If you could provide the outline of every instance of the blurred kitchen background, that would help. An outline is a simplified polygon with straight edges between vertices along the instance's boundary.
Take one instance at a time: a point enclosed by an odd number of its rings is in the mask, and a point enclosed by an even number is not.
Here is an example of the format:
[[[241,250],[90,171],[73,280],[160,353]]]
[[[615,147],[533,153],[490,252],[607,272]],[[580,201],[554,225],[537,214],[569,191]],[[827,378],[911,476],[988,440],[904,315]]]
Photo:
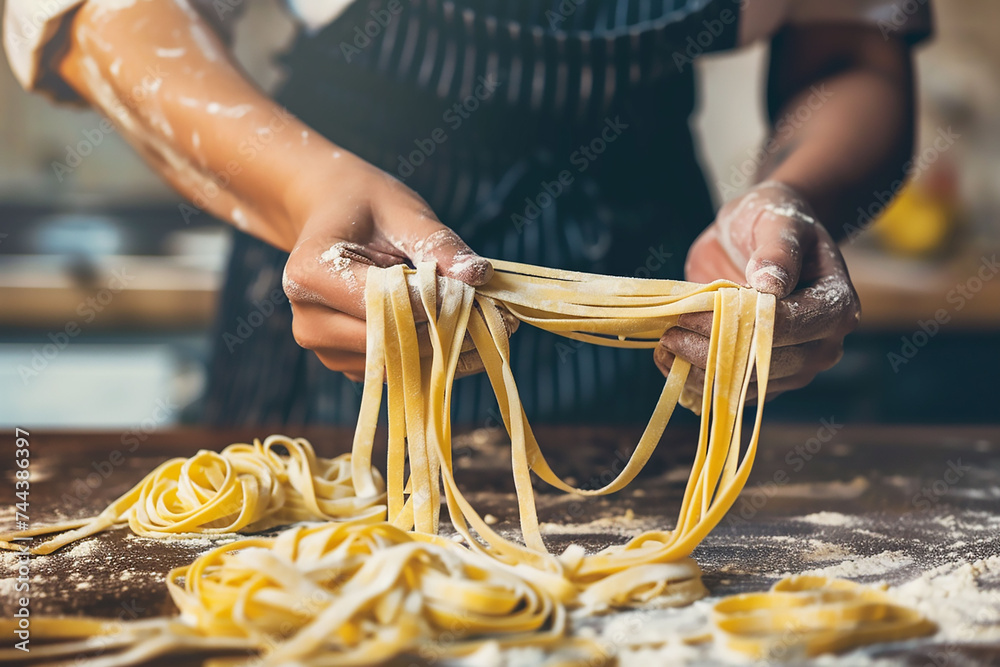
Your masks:
[[[89,111],[55,107],[42,98],[22,92],[5,65],[0,66],[0,425],[150,429],[197,420],[216,296],[227,255],[227,228],[203,215],[184,222],[176,196],[151,173],[118,135],[100,131],[100,118]],[[921,166],[917,177],[874,226],[863,221],[844,249],[865,310],[860,332],[849,338],[844,360],[807,389],[779,398],[768,410],[770,420],[811,421],[821,417],[870,422],[998,422],[1000,364],[1000,275],[984,280],[976,276],[980,265],[1000,251],[1000,42],[994,34],[1000,23],[1000,4],[994,0],[936,0],[937,38],[919,49]],[[709,179],[719,193],[731,195],[743,186],[742,167],[752,158],[765,130],[760,94],[766,48],[702,60],[702,110],[697,120]],[[273,88],[282,76],[270,58],[295,32],[274,1],[253,2],[236,35],[236,54],[262,86]],[[928,324],[944,312],[946,323]],[[965,285],[967,298],[955,290]]]

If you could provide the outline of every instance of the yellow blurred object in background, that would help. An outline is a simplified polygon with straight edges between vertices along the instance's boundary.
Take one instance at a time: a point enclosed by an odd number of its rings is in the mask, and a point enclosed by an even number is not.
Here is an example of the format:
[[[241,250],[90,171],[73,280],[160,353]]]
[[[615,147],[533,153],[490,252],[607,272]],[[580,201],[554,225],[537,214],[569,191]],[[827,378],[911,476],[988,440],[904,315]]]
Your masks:
[[[929,255],[939,251],[951,238],[958,222],[958,209],[956,201],[947,188],[935,187],[923,181],[917,181],[904,187],[874,225],[873,229],[878,240],[889,252],[900,255],[915,256]]]

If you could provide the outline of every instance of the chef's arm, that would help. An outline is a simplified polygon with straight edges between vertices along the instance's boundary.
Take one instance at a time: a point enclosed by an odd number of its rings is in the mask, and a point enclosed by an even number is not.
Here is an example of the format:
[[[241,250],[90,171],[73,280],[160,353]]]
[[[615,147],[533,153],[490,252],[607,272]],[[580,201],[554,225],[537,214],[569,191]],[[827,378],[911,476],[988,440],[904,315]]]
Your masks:
[[[297,221],[304,216],[305,193],[321,175],[343,178],[363,165],[355,158],[333,161],[334,146],[287,113],[250,82],[236,64],[212,24],[187,2],[142,1],[133,3],[114,3],[97,0],[83,4],[70,25],[69,48],[59,65],[59,74],[84,98],[115,122],[119,130],[155,169],[197,207],[247,229],[250,233],[289,251],[297,237]]]
[[[156,170],[194,205],[181,211],[186,216],[203,209],[290,253],[282,280],[293,309],[293,334],[300,345],[316,352],[325,365],[360,380],[365,367],[366,336],[364,291],[368,267],[435,262],[440,274],[478,286],[492,276],[492,266],[439,221],[422,198],[398,180],[314,132],[265,95],[245,77],[208,21],[186,0],[139,0],[128,4],[117,0],[90,0],[82,5],[69,26],[69,47],[58,67],[59,73],[85,100],[116,121],[123,134]],[[477,367],[473,360],[461,369],[466,373]]]
[[[835,240],[844,236],[847,224],[857,222],[857,208],[868,209],[878,193],[897,190],[913,145],[913,89],[910,50],[906,43],[859,24],[788,26],[773,41],[768,96],[773,126],[755,187],[727,202],[689,251],[685,269],[688,280],[703,282],[725,277],[778,297],[771,369],[766,398],[803,386],[841,359],[844,337],[858,326],[861,305]],[[681,317],[680,325],[666,332],[654,359],[667,375],[677,355],[692,363],[684,404],[699,405],[711,332],[710,313]],[[749,395],[756,396],[760,387],[754,382]]]
[[[805,198],[834,238],[843,238],[847,224],[857,224],[858,208],[868,209],[879,193],[897,190],[913,148],[914,120],[914,86],[910,46],[901,39],[884,36],[875,26],[836,25],[790,26],[773,39],[768,89],[768,103],[773,132],[765,148],[768,159],[758,174],[759,180],[773,180],[787,185]]]

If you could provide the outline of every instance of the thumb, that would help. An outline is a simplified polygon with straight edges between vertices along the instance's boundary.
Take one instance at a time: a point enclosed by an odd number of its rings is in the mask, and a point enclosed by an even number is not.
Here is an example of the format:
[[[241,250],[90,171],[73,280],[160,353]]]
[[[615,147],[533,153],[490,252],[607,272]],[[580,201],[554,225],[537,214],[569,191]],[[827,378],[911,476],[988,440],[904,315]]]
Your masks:
[[[808,212],[808,206],[789,189],[766,183],[749,193],[734,206],[724,208],[720,215],[720,234],[723,246],[736,266],[744,265],[747,283],[758,291],[774,295],[779,299],[787,297],[796,287],[800,279],[803,263],[803,256],[816,241],[815,221]]]
[[[440,222],[428,208],[415,211],[407,206],[389,212],[386,218],[391,225],[387,230],[390,242],[415,265],[422,262],[434,262],[440,275],[459,280],[473,286],[483,285],[492,278],[493,268],[489,261],[475,253],[455,232]]]
[[[414,263],[432,261],[437,265],[439,274],[448,277],[459,280],[473,286],[480,286],[489,281],[493,274],[493,268],[489,261],[475,253],[454,231],[437,222],[438,229],[415,241],[408,255]]]
[[[761,292],[775,295],[779,299],[787,297],[795,288],[800,280],[804,254],[815,241],[815,223],[797,218],[798,213],[784,212],[779,209],[762,211],[755,224],[750,257],[746,266],[746,278],[751,287]]]

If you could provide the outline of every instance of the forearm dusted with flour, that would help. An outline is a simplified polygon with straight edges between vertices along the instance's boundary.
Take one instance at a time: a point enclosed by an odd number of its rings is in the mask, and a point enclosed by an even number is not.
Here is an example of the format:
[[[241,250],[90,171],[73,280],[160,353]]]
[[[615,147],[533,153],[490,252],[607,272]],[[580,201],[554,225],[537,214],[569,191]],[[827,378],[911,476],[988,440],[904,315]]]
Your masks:
[[[92,0],[82,6],[72,22],[69,49],[59,65],[59,73],[77,92],[114,121],[122,133],[154,168],[199,209],[203,209],[280,248],[292,249],[319,177],[344,178],[353,170],[372,171],[370,167],[309,129],[252,84],[234,62],[212,24],[187,2],[139,1],[131,4]]]
[[[844,25],[819,25],[788,28],[773,41],[769,83],[769,104],[774,128],[765,149],[768,157],[757,175],[758,180],[774,180],[792,187],[807,200],[835,240],[844,237],[846,224],[855,222],[858,207],[868,208],[877,192],[898,189],[913,148],[914,122],[914,85],[910,47],[900,39],[885,39],[878,29]]]
[[[360,380],[366,365],[365,285],[369,267],[434,262],[440,274],[475,285],[486,283],[493,269],[438,219],[421,198],[401,182],[317,134],[263,94],[243,75],[210,25],[187,0],[137,0],[129,4],[113,0],[89,0],[73,18],[69,50],[59,65],[60,75],[84,97],[118,122],[124,134],[158,172],[192,202],[290,254],[282,280],[293,309],[293,332],[297,343],[315,352],[326,366]]]
[[[774,126],[753,188],[727,202],[688,252],[686,276],[697,283],[725,277],[777,296],[773,360],[768,396],[805,386],[819,373],[833,366],[843,356],[843,338],[858,326],[861,304],[835,240],[843,236],[858,207],[867,207],[878,190],[898,189],[912,148],[914,119],[912,62],[908,44],[896,39],[886,39],[875,29],[847,23],[788,27],[773,42],[768,98]],[[712,330],[710,318],[702,314],[682,316],[679,326],[665,333],[654,359],[667,375],[676,356],[694,364],[687,379],[690,395],[701,392]],[[751,385],[750,397],[758,390]]]

